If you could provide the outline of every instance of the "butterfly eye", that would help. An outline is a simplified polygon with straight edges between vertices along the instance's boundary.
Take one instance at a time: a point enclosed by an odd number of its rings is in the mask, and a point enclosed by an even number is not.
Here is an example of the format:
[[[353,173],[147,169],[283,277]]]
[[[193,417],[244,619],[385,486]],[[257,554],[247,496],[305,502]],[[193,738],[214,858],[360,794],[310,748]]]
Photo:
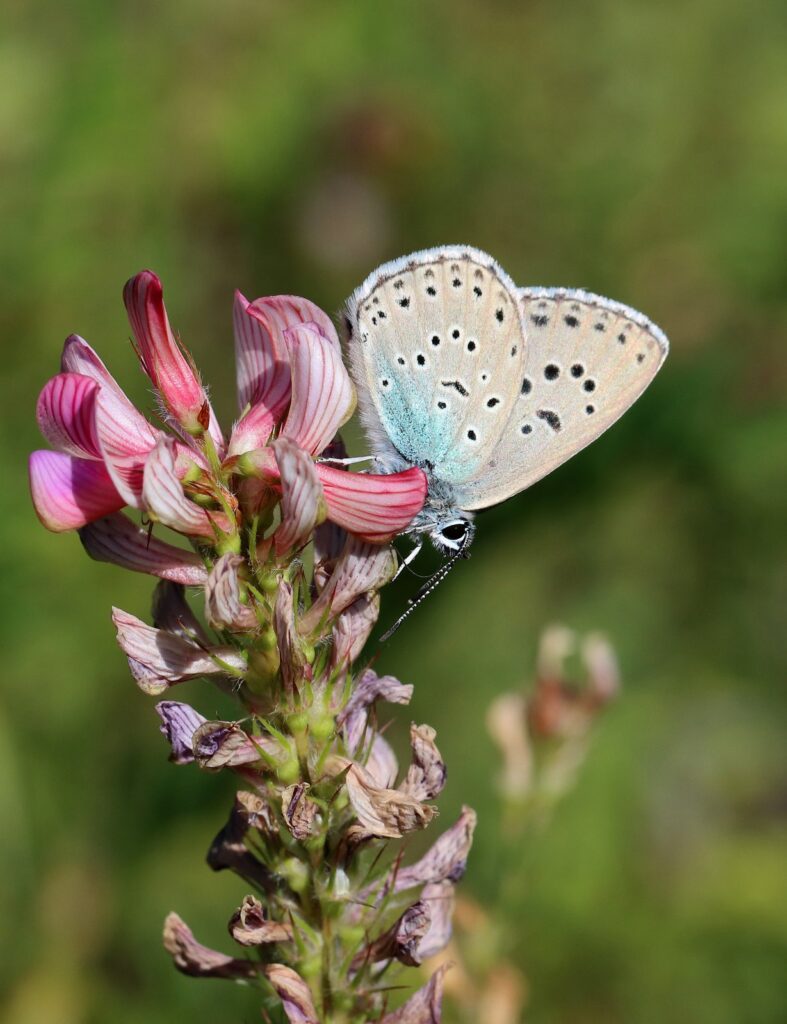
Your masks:
[[[456,542],[463,540],[467,532],[467,524],[463,522],[456,522],[447,525],[440,531],[443,538],[449,541]]]

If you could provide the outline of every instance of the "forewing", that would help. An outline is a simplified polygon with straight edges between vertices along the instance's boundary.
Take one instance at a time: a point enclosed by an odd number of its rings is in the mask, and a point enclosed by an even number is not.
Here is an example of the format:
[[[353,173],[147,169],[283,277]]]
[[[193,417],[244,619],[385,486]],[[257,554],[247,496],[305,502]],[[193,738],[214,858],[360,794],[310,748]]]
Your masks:
[[[489,458],[515,406],[518,392],[509,385],[523,373],[524,345],[522,313],[515,286],[489,255],[466,247],[443,247],[399,259],[378,269],[351,298],[348,313],[352,363],[360,400],[362,418],[375,453],[396,464],[397,459],[429,469],[433,477],[452,485],[473,477]]]
[[[517,396],[497,445],[474,474],[474,478],[456,489],[457,505],[468,510],[478,510],[498,503],[535,483],[599,436],[629,408],[652,380],[668,352],[668,341],[662,331],[634,309],[590,293],[573,289],[520,289],[527,338],[524,368],[521,377],[511,384]]]

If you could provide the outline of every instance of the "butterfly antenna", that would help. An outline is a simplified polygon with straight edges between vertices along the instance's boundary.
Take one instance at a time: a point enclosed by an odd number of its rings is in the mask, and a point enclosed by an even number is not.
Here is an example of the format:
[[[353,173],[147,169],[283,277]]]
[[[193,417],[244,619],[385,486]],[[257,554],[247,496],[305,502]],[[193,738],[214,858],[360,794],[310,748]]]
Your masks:
[[[380,642],[384,642],[391,638],[403,623],[415,610],[437,587],[443,581],[461,557],[468,557],[466,550],[472,535],[468,536],[461,546],[426,582],[419,590],[414,597],[409,599],[409,605],[394,623],[380,638]]]

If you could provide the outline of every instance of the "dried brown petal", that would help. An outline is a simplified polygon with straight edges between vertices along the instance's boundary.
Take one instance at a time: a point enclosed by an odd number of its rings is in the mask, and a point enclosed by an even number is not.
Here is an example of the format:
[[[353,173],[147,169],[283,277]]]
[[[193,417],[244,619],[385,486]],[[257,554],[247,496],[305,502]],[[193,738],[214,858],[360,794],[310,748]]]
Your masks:
[[[215,871],[228,869],[233,871],[254,885],[272,892],[276,890],[277,879],[252,853],[246,846],[245,837],[251,828],[263,834],[267,844],[278,843],[278,827],[271,809],[261,795],[239,790],[227,822],[215,837],[207,855],[207,863]]]
[[[438,969],[427,984],[420,989],[399,1009],[382,1017],[379,1024],[440,1024],[444,975],[448,968],[447,965]]]
[[[346,777],[347,792],[354,811],[362,827],[370,836],[398,838],[407,833],[425,827],[436,813],[434,808],[396,790],[377,787],[368,772],[359,764],[351,764]]]
[[[253,829],[267,835],[278,835],[278,826],[273,812],[270,806],[260,794],[244,790],[236,792],[235,804],[232,812],[244,829]]]
[[[195,758],[200,767],[209,770],[218,770],[225,767],[236,767],[257,762],[262,758],[261,748],[272,756],[281,755],[281,751],[272,740],[262,737],[252,739],[237,723],[220,721],[209,721],[200,726],[193,736],[193,746]]]
[[[393,787],[398,774],[398,762],[393,750],[388,742],[379,733],[375,732],[372,735],[371,743],[368,755],[365,759],[361,759],[362,763],[377,785],[384,788]]]
[[[234,979],[250,979],[259,975],[263,965],[245,959],[235,958],[211,949],[199,943],[183,920],[175,913],[170,913],[165,920],[163,935],[163,945],[173,958],[176,969],[189,976]]]
[[[254,895],[247,895],[230,921],[228,926],[230,934],[240,944],[244,946],[253,946],[288,941],[293,938],[292,925],[269,920],[266,915],[262,904]]]
[[[429,926],[418,945],[417,954],[423,962],[436,955],[444,949],[450,940],[452,932],[452,922],[455,899],[455,885],[447,880],[425,886],[421,894],[421,901],[428,907],[429,917]]]
[[[475,812],[465,805],[456,823],[439,837],[433,845],[421,859],[412,865],[398,870],[393,879],[393,888],[396,893],[418,885],[424,885],[447,880],[454,882],[458,881],[464,873],[477,819]]]
[[[228,553],[221,556],[216,562],[205,585],[205,611],[208,622],[214,629],[225,629],[236,632],[247,632],[255,629],[258,624],[257,617],[253,608],[242,602],[238,574],[239,569],[246,561],[239,555]]]
[[[419,726],[411,724],[411,735],[412,762],[404,781],[399,788],[403,792],[420,801],[433,799],[443,790],[446,780],[446,767],[434,742],[436,731],[428,725]]]
[[[587,689],[593,704],[598,707],[602,706],[618,694],[620,687],[620,671],[615,651],[604,635],[597,633],[590,633],[584,639],[581,646],[582,657],[587,673]]]
[[[270,964],[264,967],[264,972],[268,980],[281,1000],[283,1009],[289,1024],[320,1024],[312,999],[310,991],[305,981],[290,967],[280,964]]]
[[[282,792],[282,810],[285,821],[294,838],[303,841],[315,832],[315,821],[319,808],[316,802],[308,796],[309,785],[305,783],[299,783],[288,787]]]
[[[389,929],[357,954],[352,963],[352,970],[357,971],[368,963],[374,963],[384,960],[396,959],[409,966],[419,966],[424,958],[419,955],[419,948],[423,938],[429,929],[430,923],[429,907],[420,899],[405,910]]]
[[[356,682],[349,700],[337,718],[338,725],[342,725],[358,713],[366,709],[378,700],[405,705],[409,703],[413,690],[412,684],[404,684],[391,675],[379,676],[372,670],[368,668]]]
[[[498,745],[503,757],[503,771],[500,786],[506,795],[515,798],[525,795],[531,787],[533,778],[533,754],[526,725],[526,701],[522,695],[512,693],[498,696],[489,707],[486,719],[487,729],[494,742]]]

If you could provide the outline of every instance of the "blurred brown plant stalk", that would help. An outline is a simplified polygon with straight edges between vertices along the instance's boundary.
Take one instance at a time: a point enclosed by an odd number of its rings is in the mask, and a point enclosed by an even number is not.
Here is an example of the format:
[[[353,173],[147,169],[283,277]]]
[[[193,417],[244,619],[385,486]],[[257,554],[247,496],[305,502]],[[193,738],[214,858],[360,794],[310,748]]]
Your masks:
[[[400,966],[418,967],[450,941],[455,885],[463,874],[476,820],[469,808],[412,864],[397,841],[430,825],[447,773],[429,725],[411,725],[411,762],[403,774],[378,722],[380,703],[408,704],[413,688],[358,663],[378,616],[380,590],[394,575],[397,558],[389,542],[406,527],[423,503],[427,485],[420,469],[385,476],[347,472],[337,431],[353,412],[355,398],[330,318],[305,299],[281,295],[250,302],[236,294],[234,317],[240,414],[227,441],[189,355],[171,330],[158,277],[145,271],[129,282],[124,294],[138,355],[157,395],[159,426],[154,427],[134,408],[93,349],[76,335],[66,341],[60,372],[44,387],[37,407],[40,428],[55,450],[33,453],[30,468],[33,502],[44,525],[53,530],[77,529],[90,556],[157,577],[150,624],[118,608],[112,611],[117,637],[139,688],[162,699],[156,705],[174,764],[234,772],[239,787],[227,820],[211,844],[207,859],[211,869],[234,871],[250,890],[228,919],[233,952],[207,949],[174,911],[164,924],[164,944],[179,971],[195,977],[226,978],[260,986],[265,1020],[283,1015],[289,1022],[419,1024],[440,1021],[444,966],[397,1009],[390,1009]],[[206,676],[237,703],[237,719],[210,721],[188,703],[170,699],[172,686]],[[175,531],[189,546],[171,544],[158,536],[160,525]],[[202,594],[203,614],[196,615],[188,596]]]
[[[523,842],[532,841],[535,832],[547,826],[556,807],[573,786],[584,761],[597,716],[619,692],[620,678],[614,650],[600,633],[579,637],[565,626],[554,625],[542,632],[533,684],[525,691],[504,693],[495,699],[487,711],[487,729],[503,759],[497,784],[501,805],[497,843],[498,864],[496,898],[486,907],[463,895],[457,899],[453,938],[432,964],[438,970],[450,963],[454,967],[446,979],[445,994],[450,1006],[450,1019],[475,1024],[520,1024],[527,1003],[528,985],[526,977],[512,961],[517,929],[515,910],[522,871]],[[571,661],[578,661],[578,672],[571,670]]]

